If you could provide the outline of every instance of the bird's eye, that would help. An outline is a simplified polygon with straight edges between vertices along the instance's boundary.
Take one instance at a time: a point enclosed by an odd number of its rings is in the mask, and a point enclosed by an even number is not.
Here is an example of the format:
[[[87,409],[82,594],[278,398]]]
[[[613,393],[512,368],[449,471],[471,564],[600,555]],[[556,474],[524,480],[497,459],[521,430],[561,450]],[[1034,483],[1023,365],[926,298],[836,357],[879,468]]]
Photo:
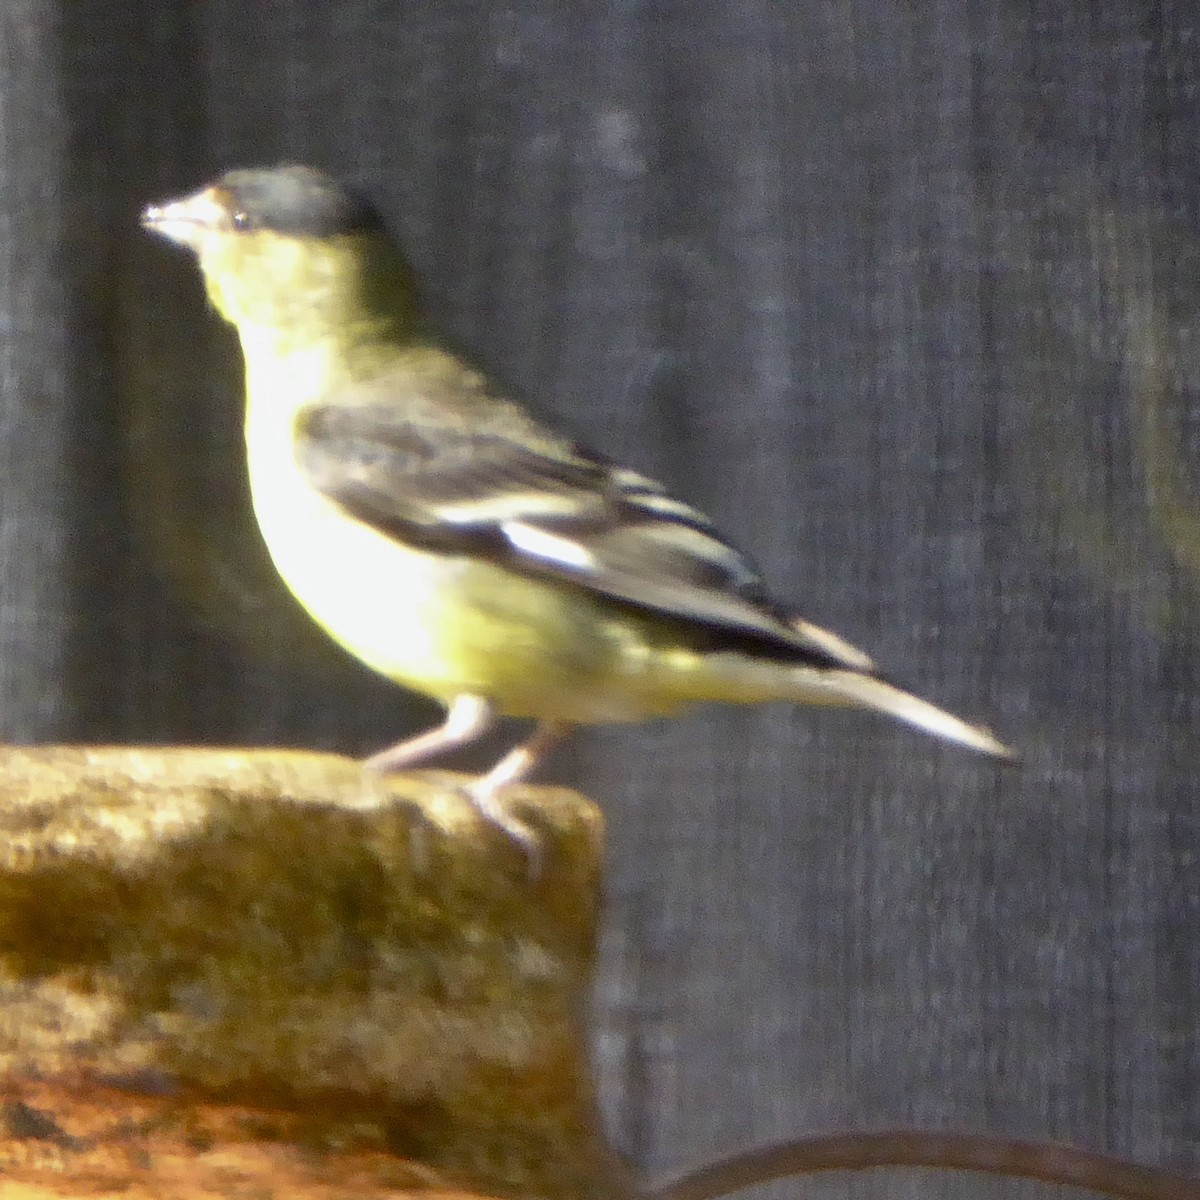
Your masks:
[[[244,211],[238,210],[233,213],[232,222],[234,228],[240,231],[244,231],[250,228],[252,224],[250,216]]]

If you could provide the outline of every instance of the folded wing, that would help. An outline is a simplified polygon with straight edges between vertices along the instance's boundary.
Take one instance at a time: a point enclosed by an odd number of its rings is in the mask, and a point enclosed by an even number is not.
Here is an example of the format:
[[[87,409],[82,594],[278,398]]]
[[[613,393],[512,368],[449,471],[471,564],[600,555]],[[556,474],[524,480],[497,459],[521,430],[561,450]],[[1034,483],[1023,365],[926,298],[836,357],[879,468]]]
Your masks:
[[[568,582],[626,605],[685,621],[707,633],[712,649],[735,648],[818,666],[872,672],[871,659],[835,635],[782,612],[770,604],[757,570],[721,537],[703,514],[666,494],[656,482],[615,466],[546,431],[521,409],[487,393],[481,376],[401,369],[300,412],[294,431],[297,461],[310,485],[357,519],[406,542],[440,552],[479,555],[523,573]]]

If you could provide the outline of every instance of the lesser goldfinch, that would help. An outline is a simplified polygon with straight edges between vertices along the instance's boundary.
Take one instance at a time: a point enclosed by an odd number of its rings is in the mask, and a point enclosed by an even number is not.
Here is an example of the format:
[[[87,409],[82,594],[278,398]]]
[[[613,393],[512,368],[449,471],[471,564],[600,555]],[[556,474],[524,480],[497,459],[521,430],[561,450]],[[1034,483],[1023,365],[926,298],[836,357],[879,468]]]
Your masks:
[[[498,791],[524,778],[548,749],[577,724],[629,721],[671,714],[696,703],[787,701],[874,709],[987,755],[1011,756],[994,736],[881,679],[868,655],[770,600],[757,570],[716,532],[708,518],[643,476],[600,457],[536,419],[482,372],[445,347],[421,314],[410,270],[373,207],[317,169],[289,166],[230,171],[197,193],[145,209],[143,225],[194,252],[216,311],[236,326],[245,357],[247,451],[254,510],[274,564],[298,600],[331,636],[376,671],[447,706],[444,724],[367,759],[373,769],[396,770],[480,737],[500,715],[536,719],[536,731],[472,785],[473,801],[490,820],[527,845],[531,831],[495,802]]]

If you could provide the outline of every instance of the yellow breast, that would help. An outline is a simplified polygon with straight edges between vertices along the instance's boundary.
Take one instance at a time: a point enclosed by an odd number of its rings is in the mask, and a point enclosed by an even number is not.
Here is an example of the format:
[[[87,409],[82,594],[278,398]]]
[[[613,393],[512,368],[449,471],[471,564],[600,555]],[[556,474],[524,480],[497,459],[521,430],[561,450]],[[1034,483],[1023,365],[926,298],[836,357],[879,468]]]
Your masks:
[[[625,675],[631,683],[629,633],[592,598],[578,589],[523,577],[485,561],[413,548],[353,518],[309,486],[295,460],[291,440],[292,414],[277,404],[281,381],[276,373],[266,390],[249,377],[246,431],[250,482],[257,521],[276,567],[300,603],[331,636],[370,667],[401,684],[444,701],[467,691],[488,697],[506,714],[584,721],[633,719],[644,714],[643,705],[630,703]]]
[[[260,529],[278,571],[299,602],[331,636],[367,665],[398,683],[446,702],[465,692],[488,698],[506,715],[591,723],[642,719],[706,699],[762,699],[763,685],[757,680],[749,693],[714,674],[712,658],[689,647],[687,632],[673,622],[618,606],[581,588],[519,574],[482,559],[434,553],[407,544],[352,517],[308,485],[293,454],[293,424],[298,410],[332,392],[329,350],[316,345],[284,355],[260,333],[240,326],[247,367],[246,441],[253,502]]]

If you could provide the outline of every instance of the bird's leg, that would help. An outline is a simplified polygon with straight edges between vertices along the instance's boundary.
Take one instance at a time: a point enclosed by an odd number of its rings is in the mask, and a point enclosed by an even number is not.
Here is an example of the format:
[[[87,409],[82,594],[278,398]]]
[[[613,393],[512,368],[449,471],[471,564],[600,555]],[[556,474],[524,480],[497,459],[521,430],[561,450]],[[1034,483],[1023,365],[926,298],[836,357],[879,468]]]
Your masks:
[[[482,816],[505,833],[526,852],[531,876],[535,878],[540,874],[540,847],[537,832],[527,824],[504,809],[498,802],[498,795],[503,789],[525,780],[542,758],[570,732],[571,724],[559,721],[542,721],[528,740],[511,750],[488,772],[469,786],[468,794]]]
[[[385,773],[423,762],[442,752],[476,740],[488,731],[495,723],[496,715],[492,705],[480,696],[468,695],[457,696],[450,705],[445,721],[435,728],[384,750],[366,759],[363,765],[369,769]]]

